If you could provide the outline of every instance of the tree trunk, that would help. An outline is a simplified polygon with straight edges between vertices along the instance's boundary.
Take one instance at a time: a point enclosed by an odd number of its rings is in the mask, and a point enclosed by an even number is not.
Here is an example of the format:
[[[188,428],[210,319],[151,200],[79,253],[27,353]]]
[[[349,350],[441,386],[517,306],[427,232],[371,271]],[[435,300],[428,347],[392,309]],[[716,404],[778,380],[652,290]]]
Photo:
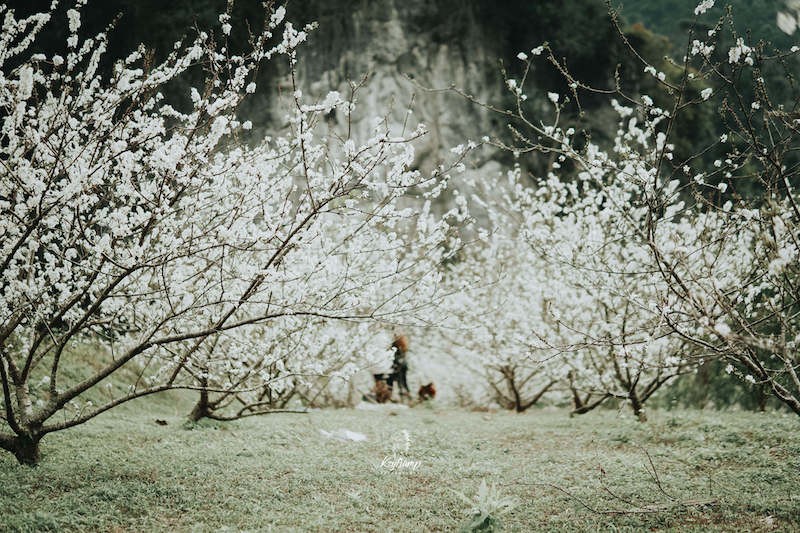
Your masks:
[[[767,406],[767,402],[771,391],[767,387],[763,386],[757,386],[756,393],[759,411],[762,412],[766,412]]]
[[[772,379],[768,380],[774,395],[795,412],[795,414],[800,415],[800,400],[793,394],[779,383]]]
[[[0,447],[12,453],[20,464],[28,466],[36,466],[40,461],[40,444],[41,436],[34,437],[22,435],[18,435],[7,439],[0,440]]]
[[[592,394],[588,394],[585,399],[581,399],[576,391],[573,388],[574,396],[574,408],[570,415],[570,416],[586,414],[597,407],[610,397],[610,395],[606,394],[597,399],[593,402],[589,403]]]
[[[634,391],[629,396],[634,414],[638,417],[639,422],[647,422],[647,417],[644,411],[644,407],[638,396]]]
[[[516,411],[520,413],[525,411],[537,403],[541,398],[551,387],[557,383],[556,381],[551,381],[541,389],[531,398],[525,404],[518,403]]]
[[[195,406],[188,416],[190,422],[196,422],[211,415],[212,407],[209,401],[209,392],[205,389],[200,390],[200,398]]]

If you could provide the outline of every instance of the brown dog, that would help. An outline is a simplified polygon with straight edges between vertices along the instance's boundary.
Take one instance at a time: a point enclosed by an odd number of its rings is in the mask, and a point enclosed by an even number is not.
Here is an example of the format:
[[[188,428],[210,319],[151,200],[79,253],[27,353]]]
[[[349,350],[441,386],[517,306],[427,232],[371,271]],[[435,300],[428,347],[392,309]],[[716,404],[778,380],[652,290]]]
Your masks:
[[[388,385],[386,381],[380,380],[376,382],[373,391],[377,403],[384,403],[388,402],[391,398],[392,394],[392,388]]]
[[[435,398],[436,390],[433,382],[420,386],[418,392],[418,396],[420,401],[424,401],[429,400]]]

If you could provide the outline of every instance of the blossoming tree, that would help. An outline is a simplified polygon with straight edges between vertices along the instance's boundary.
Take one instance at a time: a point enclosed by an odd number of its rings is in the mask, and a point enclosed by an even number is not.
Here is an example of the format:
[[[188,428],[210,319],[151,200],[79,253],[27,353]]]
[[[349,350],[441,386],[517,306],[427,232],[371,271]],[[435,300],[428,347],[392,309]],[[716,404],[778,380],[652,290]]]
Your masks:
[[[691,368],[693,363],[712,358],[730,361],[727,369],[752,383],[767,385],[786,406],[799,413],[797,366],[797,225],[800,214],[795,197],[797,121],[760,74],[794,59],[798,51],[768,53],[766,45],[745,41],[726,14],[700,38],[691,32],[683,61],[671,76],[659,71],[630,46],[634,59],[668,97],[666,106],[657,106],[649,95],[627,92],[616,75],[611,88],[592,88],[575,78],[546,45],[518,55],[524,66],[523,81],[506,80],[517,101],[516,111],[495,110],[513,120],[514,146],[501,146],[518,154],[543,153],[551,171],[528,194],[532,199],[514,210],[525,214],[526,238],[555,271],[548,283],[558,287],[558,321],[579,336],[564,347],[575,356],[564,359],[573,367],[568,374],[577,412],[583,412],[593,400],[628,390],[634,409],[664,381]],[[562,111],[588,93],[608,95],[621,121],[612,145],[600,147],[584,133],[562,125]],[[675,152],[675,124],[699,106],[717,105],[726,124],[719,137],[689,156]],[[563,74],[571,93],[546,95],[554,110],[546,120],[532,119],[524,82],[540,55]],[[722,32],[729,31],[732,46],[717,52],[717,42]],[[695,17],[707,16],[715,2],[702,1],[695,10]],[[594,382],[588,386],[578,384],[584,375]]]
[[[798,341],[798,226],[800,215],[796,198],[798,121],[790,110],[800,98],[797,86],[766,82],[765,72],[791,72],[791,62],[797,62],[798,46],[788,51],[773,50],[764,42],[752,42],[735,31],[731,12],[719,16],[714,27],[691,41],[683,65],[683,79],[706,79],[714,88],[705,89],[699,101],[686,101],[682,90],[674,91],[674,118],[685,108],[694,105],[715,105],[724,122],[724,129],[716,140],[698,152],[715,154],[716,159],[705,168],[697,168],[694,160],[674,164],[660,172],[684,172],[692,176],[692,202],[687,203],[685,219],[693,224],[700,234],[696,246],[682,252],[706,257],[704,263],[682,261],[666,241],[651,247],[663,276],[694,319],[691,330],[674,321],[673,330],[713,357],[728,361],[727,372],[737,374],[750,383],[764,385],[785,405],[800,415],[800,383],[797,372],[799,361],[796,348]],[[701,15],[715,6],[713,1],[700,2],[694,14]],[[724,35],[733,45],[719,49]]]
[[[648,247],[630,237],[623,216],[643,217],[647,209],[629,209],[637,200],[636,185],[627,180],[616,180],[602,161],[608,156],[594,146],[580,156],[588,158],[598,166],[587,164],[574,183],[561,180],[553,173],[536,187],[518,168],[497,180],[485,182],[486,190],[476,195],[474,211],[487,210],[491,230],[483,232],[480,252],[450,271],[462,283],[482,270],[498,277],[475,285],[464,295],[473,295],[475,302],[456,303],[463,311],[473,309],[475,316],[463,322],[478,324],[465,336],[478,352],[500,402],[520,411],[536,402],[545,392],[552,391],[571,398],[577,415],[589,411],[611,397],[626,401],[640,419],[645,420],[644,403],[668,380],[692,369],[695,362],[681,339],[672,338],[658,303],[669,300],[668,286],[652,274],[656,271]],[[570,152],[568,134],[553,127],[547,135],[563,139],[563,149]],[[498,386],[497,377],[503,380],[505,391]]]
[[[305,102],[299,89],[294,91],[285,129],[264,140],[249,138],[252,123],[236,115],[242,99],[257,89],[252,77],[261,62],[281,57],[294,67],[297,48],[307,33],[283,22],[284,9],[268,10],[263,31],[250,37],[251,51],[235,56],[224,44],[233,27],[228,15],[221,15],[218,35],[202,32],[176,48],[161,64],[150,65],[141,49],[116,62],[108,75],[100,67],[107,39],[105,32],[83,40],[79,37],[81,0],[67,12],[69,31],[65,54],[47,57],[31,50],[36,35],[50,22],[53,12],[18,19],[6,10],[0,41],[0,106],[3,110],[0,149],[0,378],[3,399],[0,446],[28,465],[39,461],[39,443],[45,435],[82,424],[97,415],[133,399],[175,388],[234,396],[252,412],[261,401],[238,394],[279,390],[275,383],[297,373],[324,371],[325,364],[305,364],[314,347],[299,356],[296,370],[283,371],[288,349],[269,350],[302,329],[337,320],[361,321],[426,320],[426,312],[439,298],[437,263],[458,246],[448,226],[459,221],[457,213],[437,219],[407,196],[432,198],[442,190],[437,176],[425,177],[408,169],[413,154],[408,142],[424,131],[394,132],[379,120],[370,139],[318,138],[313,123],[334,106],[349,114],[353,106],[334,93],[322,102]],[[192,90],[190,109],[180,110],[164,101],[160,88],[188,70],[203,69],[204,84]],[[113,378],[130,382],[98,406],[84,399]],[[95,348],[91,363],[75,355],[89,340]],[[65,367],[78,365],[81,372],[63,372]],[[326,334],[335,340],[348,329]]]

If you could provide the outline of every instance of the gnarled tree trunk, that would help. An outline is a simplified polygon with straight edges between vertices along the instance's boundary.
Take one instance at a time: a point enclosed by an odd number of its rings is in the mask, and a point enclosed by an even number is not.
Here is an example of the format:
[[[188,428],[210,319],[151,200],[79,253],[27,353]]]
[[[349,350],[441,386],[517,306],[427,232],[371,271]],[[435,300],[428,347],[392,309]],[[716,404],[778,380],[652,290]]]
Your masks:
[[[43,436],[37,435],[19,435],[15,436],[0,436],[0,448],[4,449],[12,453],[20,464],[31,466],[36,466],[40,460],[40,441]]]

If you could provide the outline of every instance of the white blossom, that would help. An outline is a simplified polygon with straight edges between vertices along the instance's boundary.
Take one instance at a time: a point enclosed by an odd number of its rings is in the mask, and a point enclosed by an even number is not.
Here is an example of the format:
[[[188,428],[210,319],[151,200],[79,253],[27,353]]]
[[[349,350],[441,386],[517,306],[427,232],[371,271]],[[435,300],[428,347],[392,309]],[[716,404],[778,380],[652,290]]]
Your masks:
[[[729,63],[734,64],[738,63],[743,56],[748,64],[752,65],[753,61],[751,56],[752,48],[745,44],[743,38],[739,37],[737,40],[736,45],[730,48],[728,53]]]
[[[703,0],[698,4],[694,10],[694,14],[697,16],[705,13],[714,6],[714,0]]]
[[[77,32],[81,25],[80,14],[76,9],[68,9],[67,12],[69,32],[75,34],[73,33]]]
[[[714,330],[720,335],[724,337],[729,336],[732,332],[731,328],[723,321],[719,321],[714,325]]]
[[[33,89],[33,68],[27,65],[20,68],[19,75],[19,80],[18,95],[21,101],[27,100],[31,96]]]
[[[780,30],[787,34],[791,35],[796,31],[798,23],[796,16],[790,13],[782,11],[779,11],[776,16],[776,24]]]

